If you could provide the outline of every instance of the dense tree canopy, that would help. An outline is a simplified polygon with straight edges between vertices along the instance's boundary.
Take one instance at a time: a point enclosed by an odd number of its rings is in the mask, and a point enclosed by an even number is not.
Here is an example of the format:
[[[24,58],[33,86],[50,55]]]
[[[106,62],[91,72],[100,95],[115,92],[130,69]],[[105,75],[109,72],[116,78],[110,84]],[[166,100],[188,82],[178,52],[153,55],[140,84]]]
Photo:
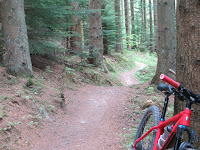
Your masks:
[[[66,53],[71,53],[86,57],[90,57],[89,53],[87,53],[89,46],[89,16],[92,11],[88,9],[89,0],[40,0],[36,1],[32,0],[24,0],[26,19],[29,41],[30,50],[31,54],[36,54],[47,55],[59,58],[61,54]],[[102,26],[104,42],[104,48],[107,48],[107,51],[112,52],[116,51],[120,52],[124,51],[123,48],[127,48],[122,46],[122,40],[126,43],[125,40],[130,39],[128,47],[147,49],[148,41],[151,42],[151,40],[147,38],[148,39],[145,44],[147,46],[140,46],[142,43],[140,38],[143,33],[140,25],[142,20],[141,21],[140,11],[142,4],[138,1],[127,1],[127,3],[116,3],[114,0],[111,1],[105,0],[101,2],[101,14]],[[122,25],[126,14],[129,16],[133,15],[127,20],[130,20],[126,27]],[[143,22],[149,28],[144,30],[150,31],[149,26],[151,24],[148,15],[146,15],[145,23]],[[152,7],[146,4],[146,7],[143,7],[144,10],[149,11],[148,6]],[[125,4],[127,5],[129,10],[125,13]],[[128,26],[128,35],[126,38],[126,33],[125,31]],[[130,32],[132,29],[130,28],[135,28],[131,36]],[[132,20],[132,23],[134,18],[134,26],[130,24]],[[130,9],[132,9],[132,13],[128,13]],[[79,28],[75,29],[75,25],[77,28],[79,24]],[[119,48],[119,41],[121,45]],[[135,13],[135,17],[133,16]],[[147,35],[149,34],[147,31]]]

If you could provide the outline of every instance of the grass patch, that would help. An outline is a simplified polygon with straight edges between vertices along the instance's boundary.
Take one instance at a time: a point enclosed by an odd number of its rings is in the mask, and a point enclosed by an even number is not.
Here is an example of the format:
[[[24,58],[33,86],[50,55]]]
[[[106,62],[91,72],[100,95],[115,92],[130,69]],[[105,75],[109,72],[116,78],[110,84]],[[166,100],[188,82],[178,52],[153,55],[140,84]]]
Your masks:
[[[101,68],[94,67],[93,65],[81,63],[81,61],[77,66],[77,62],[76,61],[72,61],[73,59],[69,60],[67,64],[68,64],[65,69],[66,77],[72,82],[77,83],[82,82],[96,85],[101,86],[121,86],[122,84],[119,79],[119,74],[125,71],[133,69],[135,66],[135,62],[133,58],[134,53],[132,52],[131,52],[123,55],[119,53],[112,53],[111,56],[104,56],[104,69],[100,67]]]
[[[157,66],[148,66],[143,69],[135,73],[136,78],[138,79],[140,83],[144,83],[151,80],[154,76],[155,75],[156,67]]]
[[[123,55],[119,53],[113,53],[111,57],[105,57],[105,61],[104,62],[107,67],[108,70],[114,74],[120,74],[122,72],[133,69],[136,65],[135,66],[135,62],[133,58],[134,53],[133,52],[129,52]]]
[[[133,56],[133,60],[136,61],[146,64],[148,66],[156,66],[157,64],[157,57],[156,53],[151,53],[147,52],[143,53],[139,52],[134,52]]]
[[[136,53],[137,55],[133,57],[134,61],[136,61],[146,64],[146,67],[143,69],[135,73],[136,78],[138,79],[140,83],[144,83],[150,80],[154,77],[156,70],[157,60],[156,53]]]

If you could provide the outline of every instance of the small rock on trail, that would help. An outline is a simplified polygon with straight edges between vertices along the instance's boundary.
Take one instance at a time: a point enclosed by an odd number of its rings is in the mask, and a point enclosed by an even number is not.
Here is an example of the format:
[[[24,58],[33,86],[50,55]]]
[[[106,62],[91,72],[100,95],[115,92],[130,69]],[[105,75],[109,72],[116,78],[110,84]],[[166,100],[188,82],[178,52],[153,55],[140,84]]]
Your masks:
[[[30,147],[30,149],[55,150],[118,150],[122,149],[120,142],[121,137],[120,136],[121,131],[120,130],[124,128],[123,115],[124,107],[124,101],[130,98],[129,89],[128,87],[104,87],[87,85],[87,86],[79,88],[73,96],[74,102],[68,109],[69,109],[65,116],[61,116],[57,118],[55,122],[50,122],[48,126],[35,136],[40,136],[40,139],[36,141]]]
[[[132,95],[130,87],[105,87],[99,86],[87,85],[80,88],[70,94],[67,91],[64,93],[68,99],[73,99],[73,103],[68,106],[66,115],[61,116],[61,115],[56,118],[54,122],[49,122],[48,127],[46,127],[42,130],[40,130],[32,135],[35,139],[29,149],[38,150],[92,150],[121,150],[122,148],[120,144],[121,136],[120,138],[121,131],[125,126],[124,118],[125,108],[125,103],[130,100]],[[138,67],[135,69],[124,73],[120,75],[121,79],[127,86],[138,83],[133,74],[135,72],[143,68],[144,66],[143,64],[137,63]]]

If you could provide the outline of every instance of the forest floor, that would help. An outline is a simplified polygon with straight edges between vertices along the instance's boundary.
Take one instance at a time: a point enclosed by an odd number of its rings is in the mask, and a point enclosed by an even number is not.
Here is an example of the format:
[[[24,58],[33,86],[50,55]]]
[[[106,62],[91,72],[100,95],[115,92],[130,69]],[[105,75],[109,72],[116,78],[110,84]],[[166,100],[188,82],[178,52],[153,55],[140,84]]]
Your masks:
[[[138,81],[134,76],[134,73],[144,68],[145,64],[137,62],[135,69],[121,73],[119,77],[124,86],[99,86],[76,81],[76,83],[66,82],[66,72],[63,74],[63,66],[58,64],[54,63],[44,71],[34,67],[35,79],[19,78],[6,74],[4,68],[0,68],[0,104],[1,102],[0,111],[0,145],[1,143],[0,149],[11,150],[17,149],[38,150],[115,150],[130,149],[130,144],[132,140],[141,116],[145,108],[152,104],[160,105],[162,96],[156,93],[156,89],[147,82],[140,85]],[[67,69],[69,75],[73,75],[72,70]]]

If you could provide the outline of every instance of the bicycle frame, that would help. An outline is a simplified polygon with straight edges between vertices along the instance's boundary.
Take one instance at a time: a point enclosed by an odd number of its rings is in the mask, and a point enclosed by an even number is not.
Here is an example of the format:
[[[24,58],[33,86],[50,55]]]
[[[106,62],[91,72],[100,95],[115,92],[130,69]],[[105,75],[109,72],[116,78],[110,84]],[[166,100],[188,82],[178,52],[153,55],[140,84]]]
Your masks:
[[[168,126],[168,125],[176,123],[175,124],[171,132],[167,138],[161,150],[165,150],[172,139],[177,132],[178,127],[183,127],[181,128],[189,127],[190,125],[190,120],[192,111],[188,108],[185,108],[183,111],[169,119],[165,121],[161,119],[161,120],[157,126],[153,127],[141,137],[138,139],[136,141],[133,147],[135,148],[136,144],[143,139],[151,132],[156,129],[157,129],[157,132],[154,144],[153,150],[157,150],[157,144],[160,137],[163,133],[164,131],[164,127]],[[178,137],[176,141],[180,140],[178,139]]]
[[[166,82],[172,86],[177,89],[174,89],[169,86],[167,87],[162,85],[158,86],[158,90],[165,91],[165,95],[166,95],[165,101],[162,113],[160,120],[159,125],[153,127],[142,136],[136,140],[133,147],[131,148],[135,149],[138,142],[145,138],[149,133],[156,129],[157,129],[157,131],[154,143],[153,150],[158,150],[157,145],[159,141],[160,137],[163,133],[166,126],[171,125],[172,129],[172,130],[169,135],[165,140],[165,142],[162,146],[161,150],[166,150],[166,149],[171,142],[173,138],[176,134],[176,142],[174,147],[175,149],[173,150],[177,150],[180,148],[185,148],[184,145],[186,143],[189,147],[193,147],[193,143],[195,138],[195,133],[194,131],[189,129],[192,110],[191,109],[191,105],[195,103],[200,103],[200,95],[195,94],[193,93],[189,90],[184,87],[184,86],[165,75],[161,73],[160,78],[160,79]],[[165,121],[165,115],[168,103],[169,97],[172,94],[176,94],[174,93],[178,93],[178,96],[180,96],[180,100],[186,100],[186,107],[183,111],[169,119]],[[187,131],[189,135],[189,139],[188,142],[182,142],[184,143],[180,144],[180,140],[182,135],[184,131]]]

